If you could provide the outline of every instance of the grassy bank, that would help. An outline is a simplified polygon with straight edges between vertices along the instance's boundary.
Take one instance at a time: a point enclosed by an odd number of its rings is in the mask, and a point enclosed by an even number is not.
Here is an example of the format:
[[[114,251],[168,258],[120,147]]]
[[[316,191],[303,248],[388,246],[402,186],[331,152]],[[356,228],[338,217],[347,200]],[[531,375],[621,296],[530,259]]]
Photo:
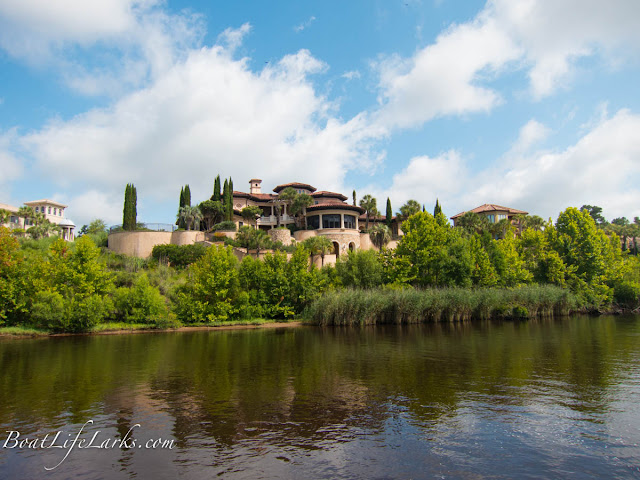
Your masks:
[[[205,322],[189,324],[184,324],[177,322],[173,323],[169,326],[162,324],[111,322],[106,322],[93,326],[89,331],[77,333],[80,334],[92,334],[111,333],[115,332],[122,333],[153,330],[161,331],[178,330],[187,330],[203,328],[214,328],[241,327],[243,326],[252,327],[264,325],[266,326],[285,323],[298,324],[297,320],[250,319],[243,319],[241,320],[235,320],[215,322]],[[0,336],[16,336],[14,337],[60,335],[60,333],[44,329],[39,329],[17,326],[11,327],[0,327]]]
[[[558,315],[566,315],[579,308],[576,297],[568,290],[548,285],[531,285],[513,289],[485,288],[474,289],[456,288],[432,289],[403,289],[399,290],[381,289],[357,289],[339,290],[328,292],[309,306],[304,315],[306,320],[316,325],[349,325],[418,323],[423,322],[458,321],[477,319],[547,317]]]

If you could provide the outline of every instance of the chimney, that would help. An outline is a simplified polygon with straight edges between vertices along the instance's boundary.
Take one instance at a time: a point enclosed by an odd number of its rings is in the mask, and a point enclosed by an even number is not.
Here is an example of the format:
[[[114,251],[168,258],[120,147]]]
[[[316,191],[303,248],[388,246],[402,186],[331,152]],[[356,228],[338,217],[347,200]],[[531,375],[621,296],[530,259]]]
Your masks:
[[[261,192],[261,184],[262,180],[260,179],[254,179],[256,178],[249,180],[250,186],[250,193],[253,194],[260,194]]]

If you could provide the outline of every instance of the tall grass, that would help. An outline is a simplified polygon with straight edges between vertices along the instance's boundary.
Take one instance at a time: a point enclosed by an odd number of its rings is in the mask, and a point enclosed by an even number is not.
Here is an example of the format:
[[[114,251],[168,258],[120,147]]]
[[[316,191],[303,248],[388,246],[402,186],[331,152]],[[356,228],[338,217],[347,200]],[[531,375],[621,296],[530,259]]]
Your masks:
[[[576,297],[569,291],[552,285],[533,285],[512,289],[485,288],[473,289],[457,288],[433,289],[351,289],[330,291],[311,304],[304,312],[305,319],[312,323],[320,325],[367,325],[372,324],[436,322],[443,321],[453,322],[478,319],[548,317],[556,315],[567,315],[579,307]]]

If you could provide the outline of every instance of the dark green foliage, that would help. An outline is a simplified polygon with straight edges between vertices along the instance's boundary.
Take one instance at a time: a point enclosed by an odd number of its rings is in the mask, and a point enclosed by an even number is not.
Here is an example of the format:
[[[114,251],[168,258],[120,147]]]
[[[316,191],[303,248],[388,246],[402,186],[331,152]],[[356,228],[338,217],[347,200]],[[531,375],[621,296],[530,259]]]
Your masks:
[[[640,285],[639,283],[627,280],[623,280],[614,286],[614,302],[620,306],[628,308],[635,308],[638,306],[640,298]]]
[[[230,232],[236,231],[236,226],[235,222],[231,221],[223,221],[213,226],[212,231],[232,231]]]
[[[212,246],[206,252],[198,261],[190,266],[188,270],[189,280],[183,285],[178,287],[174,309],[178,319],[186,323],[224,321],[231,318],[237,318],[242,297],[242,293],[239,287],[237,266],[238,262],[230,247]]]
[[[123,230],[127,231],[136,230],[137,226],[137,194],[135,186],[132,184],[127,184],[125,191],[125,196],[123,212]]]
[[[220,200],[221,202],[221,188],[220,175],[217,175],[214,181],[214,185],[213,194],[210,200],[219,202]]]
[[[435,218],[438,214],[442,214],[442,209],[438,199],[436,199],[436,203],[434,207],[434,216]]]
[[[391,203],[389,197],[387,198],[386,207],[386,224],[388,228],[391,228],[392,222],[393,213]]]
[[[155,245],[152,251],[152,256],[158,263],[167,264],[177,268],[184,268],[200,259],[205,253],[207,248],[204,244],[181,245],[165,244],[163,245]]]
[[[114,299],[116,315],[116,320],[132,323],[155,323],[160,319],[166,317],[168,313],[167,307],[164,299],[157,288],[151,285],[145,273],[137,276],[132,288],[121,287],[116,290],[114,295]]]
[[[382,285],[383,281],[383,268],[376,252],[372,250],[349,251],[347,256],[339,258],[335,266],[336,276],[342,286],[349,287],[372,288]]]

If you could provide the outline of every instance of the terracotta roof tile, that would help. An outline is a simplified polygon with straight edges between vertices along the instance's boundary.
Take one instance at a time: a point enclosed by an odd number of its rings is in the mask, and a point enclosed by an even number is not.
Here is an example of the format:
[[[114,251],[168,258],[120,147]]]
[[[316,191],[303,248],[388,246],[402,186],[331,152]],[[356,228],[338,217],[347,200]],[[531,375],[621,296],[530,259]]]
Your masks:
[[[485,204],[470,210],[470,212],[477,213],[483,213],[495,211],[505,211],[510,214],[516,215],[518,214],[522,214],[526,215],[528,212],[508,207],[506,207],[494,204]],[[450,217],[452,219],[457,218],[467,213],[467,210]]]
[[[297,187],[305,189],[315,193],[316,189],[316,188],[308,184],[301,183],[297,182],[292,182],[288,183],[276,186],[273,190],[274,192],[278,193],[282,190],[288,187]]]

